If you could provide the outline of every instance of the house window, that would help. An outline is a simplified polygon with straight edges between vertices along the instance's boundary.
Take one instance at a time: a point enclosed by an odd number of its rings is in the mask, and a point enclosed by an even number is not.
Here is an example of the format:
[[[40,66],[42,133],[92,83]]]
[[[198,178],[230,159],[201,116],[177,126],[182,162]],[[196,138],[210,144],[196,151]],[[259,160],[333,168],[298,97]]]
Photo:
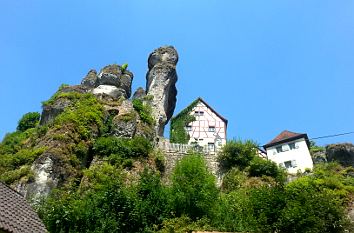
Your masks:
[[[211,132],[215,132],[215,126],[209,126],[208,131]]]
[[[215,151],[215,144],[213,143],[208,143],[208,150],[211,151]]]
[[[291,150],[292,150],[296,149],[295,144],[296,143],[289,143],[288,145],[290,149]]]
[[[199,141],[203,141],[203,138],[200,138]]]
[[[188,125],[186,127],[187,132],[188,131],[192,131],[192,126]]]
[[[204,114],[204,112],[202,111],[195,111],[195,114],[193,115],[198,116],[203,116]]]
[[[297,166],[296,160],[288,160],[290,161],[285,161],[284,164],[285,168],[296,168]]]
[[[291,161],[285,161],[284,164],[286,168],[292,168],[292,164]]]
[[[283,151],[283,147],[281,146],[280,146],[276,147],[277,154],[278,153],[284,152]]]

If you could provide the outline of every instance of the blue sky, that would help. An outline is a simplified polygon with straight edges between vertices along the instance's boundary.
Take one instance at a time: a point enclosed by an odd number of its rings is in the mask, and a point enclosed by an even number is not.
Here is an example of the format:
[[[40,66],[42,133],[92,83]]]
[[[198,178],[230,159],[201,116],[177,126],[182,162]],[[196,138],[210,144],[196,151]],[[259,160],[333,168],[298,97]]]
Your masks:
[[[228,0],[178,0],[80,1],[64,0],[58,1],[22,0],[10,1],[0,0],[0,101],[1,106],[0,123],[0,139],[8,132],[14,131],[21,116],[29,111],[41,111],[41,102],[49,98],[62,83],[77,85],[91,68],[98,70],[108,63],[127,63],[134,76],[133,92],[138,86],[145,86],[148,54],[161,45],[174,45],[179,52],[180,60],[177,67],[179,78],[177,85],[178,91],[177,113],[200,95],[222,115],[229,120],[228,138],[253,139],[264,145],[284,129],[297,132],[306,132],[310,138],[354,130],[354,1],[348,0],[337,1],[319,0],[267,0]],[[323,145],[334,142],[354,142],[354,134],[341,137],[319,140],[318,144]]]

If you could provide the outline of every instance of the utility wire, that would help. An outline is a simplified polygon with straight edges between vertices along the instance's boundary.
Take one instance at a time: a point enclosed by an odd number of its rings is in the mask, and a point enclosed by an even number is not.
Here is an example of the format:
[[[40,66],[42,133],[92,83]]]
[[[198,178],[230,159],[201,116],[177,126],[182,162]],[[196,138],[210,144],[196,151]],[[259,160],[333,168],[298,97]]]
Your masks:
[[[336,137],[345,135],[354,134],[354,131],[350,132],[349,132],[337,134],[323,136],[312,138],[308,139],[310,140],[314,140],[326,138]]]

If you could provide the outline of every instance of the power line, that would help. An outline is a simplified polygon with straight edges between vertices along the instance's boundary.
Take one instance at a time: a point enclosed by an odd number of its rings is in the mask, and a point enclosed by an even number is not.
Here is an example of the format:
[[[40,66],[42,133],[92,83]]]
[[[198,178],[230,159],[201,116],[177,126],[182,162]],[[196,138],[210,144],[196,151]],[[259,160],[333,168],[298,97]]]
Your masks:
[[[354,131],[350,132],[336,134],[323,136],[312,138],[308,139],[310,140],[314,140],[326,138],[336,137],[345,135],[354,134]]]

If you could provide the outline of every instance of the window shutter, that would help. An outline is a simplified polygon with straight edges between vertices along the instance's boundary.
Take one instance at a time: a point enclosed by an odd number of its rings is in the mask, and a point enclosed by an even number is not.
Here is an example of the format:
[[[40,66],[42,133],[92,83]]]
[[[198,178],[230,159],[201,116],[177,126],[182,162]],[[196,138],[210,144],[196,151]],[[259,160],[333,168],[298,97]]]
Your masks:
[[[292,167],[297,167],[297,165],[296,160],[292,160],[291,163]]]

